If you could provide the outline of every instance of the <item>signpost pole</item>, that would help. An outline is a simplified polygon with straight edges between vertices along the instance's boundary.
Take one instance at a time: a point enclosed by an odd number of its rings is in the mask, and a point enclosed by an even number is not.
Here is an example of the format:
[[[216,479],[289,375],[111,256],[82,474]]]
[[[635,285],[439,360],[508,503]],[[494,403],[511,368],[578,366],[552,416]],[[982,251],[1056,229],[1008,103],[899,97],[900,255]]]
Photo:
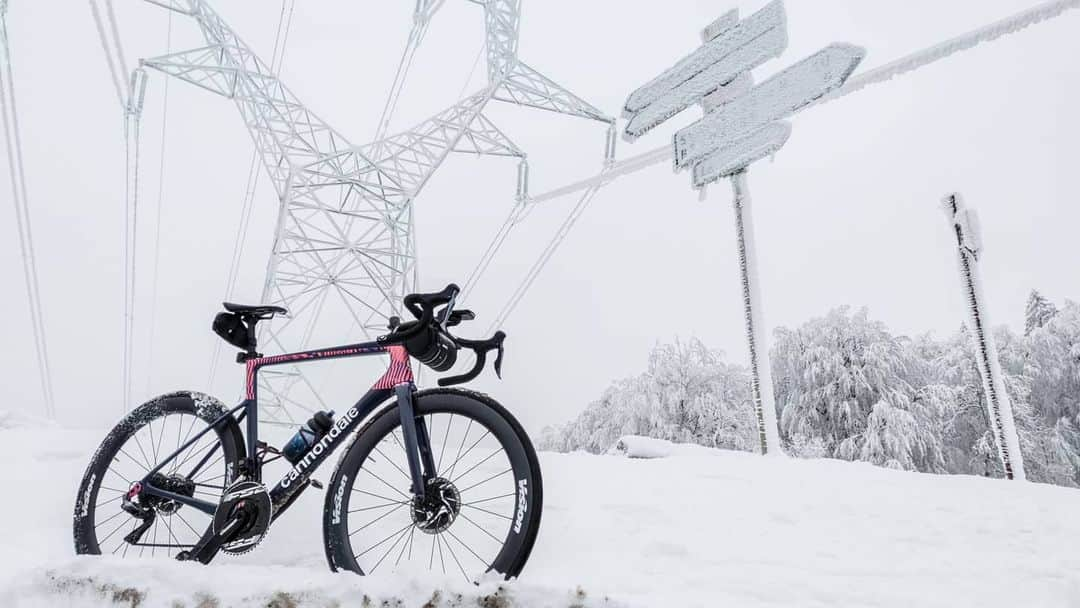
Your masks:
[[[749,191],[746,169],[732,175],[733,202],[746,331],[750,363],[752,396],[755,410],[760,448],[763,455],[785,455],[780,444],[769,355],[769,342],[762,309],[757,253],[755,244],[752,201]]]
[[[993,433],[1006,479],[1026,480],[1024,465],[1010,399],[1007,393],[996,345],[986,310],[978,268],[978,259],[982,249],[980,229],[974,210],[966,209],[959,194],[952,193],[943,199],[944,210],[957,239],[959,268],[965,296],[969,311],[968,327],[972,335],[978,370],[982,380],[991,429]]]

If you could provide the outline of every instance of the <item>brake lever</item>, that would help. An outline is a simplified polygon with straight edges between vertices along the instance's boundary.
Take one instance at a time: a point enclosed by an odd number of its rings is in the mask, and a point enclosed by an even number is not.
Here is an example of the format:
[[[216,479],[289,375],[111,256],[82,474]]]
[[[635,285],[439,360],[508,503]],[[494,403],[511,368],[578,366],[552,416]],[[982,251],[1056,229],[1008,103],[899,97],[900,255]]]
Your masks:
[[[497,349],[497,355],[495,361],[493,365],[494,370],[497,376],[500,380],[502,379],[501,372],[502,365],[504,354],[504,349],[503,344],[500,338]],[[505,337],[505,334],[502,335]]]
[[[445,323],[446,328],[457,326],[464,321],[473,321],[476,317],[475,313],[470,310],[464,309],[459,309],[454,311],[447,319]]]

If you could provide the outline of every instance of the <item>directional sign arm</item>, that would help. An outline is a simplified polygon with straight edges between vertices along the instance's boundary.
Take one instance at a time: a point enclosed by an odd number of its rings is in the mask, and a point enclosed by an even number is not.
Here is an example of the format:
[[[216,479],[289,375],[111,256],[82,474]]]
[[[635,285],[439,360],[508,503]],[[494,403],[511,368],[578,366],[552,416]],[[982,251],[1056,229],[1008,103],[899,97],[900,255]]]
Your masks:
[[[628,97],[624,109],[624,116],[632,115],[660,98],[673,89],[719,61],[736,50],[751,43],[757,38],[776,28],[786,33],[785,11],[782,1],[775,0],[719,37],[709,42],[681,60],[663,73],[635,91]]]
[[[624,135],[627,140],[633,140],[695,103],[721,86],[731,83],[742,73],[746,73],[771,59],[779,56],[785,49],[788,41],[786,31],[781,28],[772,28],[746,45],[735,49],[720,60],[659,97],[642,109],[630,119],[625,128]]]
[[[757,86],[748,93],[723,106],[692,125],[677,132],[674,138],[676,168],[681,169],[691,165],[724,143],[744,137],[747,132],[759,129],[770,123],[784,118],[808,105],[818,98],[843,84],[865,55],[864,49],[853,45],[836,43],[780,72]]]
[[[692,171],[692,185],[696,188],[702,188],[708,184],[733,175],[745,169],[752,163],[776,153],[787,141],[791,133],[791,125],[786,122],[777,122],[751,133],[745,137],[722,147],[705,156],[702,160],[694,165]]]

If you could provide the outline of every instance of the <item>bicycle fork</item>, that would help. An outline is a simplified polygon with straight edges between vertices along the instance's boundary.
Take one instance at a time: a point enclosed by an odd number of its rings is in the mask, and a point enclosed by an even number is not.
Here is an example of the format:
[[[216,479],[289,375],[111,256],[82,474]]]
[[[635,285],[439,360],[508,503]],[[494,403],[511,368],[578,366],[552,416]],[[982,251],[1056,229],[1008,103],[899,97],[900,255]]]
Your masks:
[[[401,424],[411,479],[411,488],[413,495],[422,501],[426,499],[426,489],[429,483],[437,475],[427,427],[422,416],[416,416],[414,405],[415,385],[406,382],[395,387]]]

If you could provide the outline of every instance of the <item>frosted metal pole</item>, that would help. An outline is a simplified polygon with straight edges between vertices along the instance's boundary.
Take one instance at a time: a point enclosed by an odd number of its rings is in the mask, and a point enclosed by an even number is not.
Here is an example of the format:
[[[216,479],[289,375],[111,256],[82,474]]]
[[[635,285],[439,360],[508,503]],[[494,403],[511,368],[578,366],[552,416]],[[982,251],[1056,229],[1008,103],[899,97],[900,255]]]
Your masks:
[[[1020,480],[1026,480],[1022,454],[1010,399],[1006,390],[997,350],[986,308],[978,266],[978,260],[982,247],[978,222],[974,210],[966,209],[959,194],[949,194],[943,200],[944,210],[957,239],[959,265],[962,285],[969,312],[968,326],[973,338],[978,368],[982,381],[990,422],[1006,478]]]
[[[781,447],[776,415],[774,392],[769,359],[769,344],[761,304],[760,280],[758,271],[751,198],[749,193],[746,170],[732,175],[733,201],[744,310],[744,315],[750,362],[752,396],[756,415],[761,453],[765,455],[784,455]]]

